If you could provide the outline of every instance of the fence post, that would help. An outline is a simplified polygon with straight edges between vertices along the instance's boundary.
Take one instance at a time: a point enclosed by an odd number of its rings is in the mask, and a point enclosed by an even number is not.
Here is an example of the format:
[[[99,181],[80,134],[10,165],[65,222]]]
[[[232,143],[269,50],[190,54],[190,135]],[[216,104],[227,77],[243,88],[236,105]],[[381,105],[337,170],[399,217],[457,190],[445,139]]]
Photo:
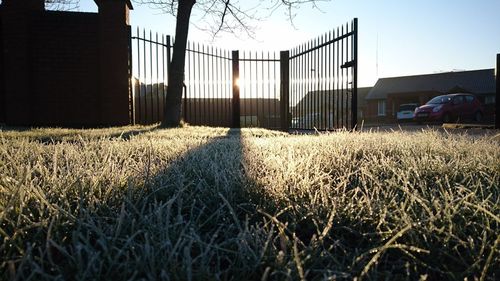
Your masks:
[[[289,87],[290,83],[289,76],[289,51],[281,51],[280,54],[280,118],[281,130],[288,132],[289,128]]]
[[[357,91],[358,85],[357,86],[358,70],[358,19],[354,17],[353,25],[354,23],[353,44],[353,72],[352,97],[351,110],[352,116],[351,121],[352,119],[351,130],[355,130],[357,126],[358,93]]]
[[[5,121],[5,114],[4,87],[4,62],[3,58],[4,54],[3,47],[3,37],[2,32],[3,34],[2,17],[2,8],[0,4],[0,127]]]
[[[232,71],[233,75],[232,82],[232,88],[233,92],[232,103],[233,110],[232,111],[233,116],[232,119],[232,127],[235,128],[240,128],[240,99],[239,76],[239,51],[235,50],[237,51],[232,51]]]
[[[134,77],[133,77],[132,46],[132,30],[131,26],[128,26],[128,65],[129,95],[129,118],[131,122],[131,124],[135,125],[136,124],[135,113],[135,107],[134,90],[135,84],[133,81]]]
[[[498,53],[496,59],[496,68],[495,72],[496,78],[496,87],[495,106],[495,127],[496,129],[500,129],[500,114],[499,107],[500,87],[500,53]]]
[[[95,0],[98,7],[99,27],[98,26],[99,49],[100,58],[99,61],[99,91],[98,100],[100,113],[100,125],[127,125],[131,123],[129,112],[129,76],[128,58],[129,54],[128,50],[129,46],[129,10],[133,9],[129,0],[119,0],[115,1],[101,0]]]
[[[167,48],[166,46],[167,58],[166,62],[167,64],[167,78],[170,74],[171,60],[171,47],[172,49],[171,40],[171,36],[169,35],[167,35],[166,39],[167,43],[166,41]]]

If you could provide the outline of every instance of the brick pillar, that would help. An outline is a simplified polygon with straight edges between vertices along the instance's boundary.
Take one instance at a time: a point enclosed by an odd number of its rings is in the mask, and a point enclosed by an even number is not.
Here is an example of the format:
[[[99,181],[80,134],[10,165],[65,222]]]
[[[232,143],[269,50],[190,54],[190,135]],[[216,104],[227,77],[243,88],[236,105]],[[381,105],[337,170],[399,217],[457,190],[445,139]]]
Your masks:
[[[131,123],[131,118],[129,108],[129,98],[131,90],[129,86],[129,43],[130,39],[129,10],[133,9],[129,0],[95,0],[99,10],[99,34],[100,60],[99,99],[100,123],[103,125],[126,125]]]
[[[2,42],[3,46],[1,50],[3,73],[3,99],[2,104],[3,118],[6,123],[12,125],[29,125],[33,124],[32,115],[33,108],[32,73],[33,71],[30,62],[30,31],[32,19],[44,11],[44,0],[4,0],[0,6],[1,14]]]

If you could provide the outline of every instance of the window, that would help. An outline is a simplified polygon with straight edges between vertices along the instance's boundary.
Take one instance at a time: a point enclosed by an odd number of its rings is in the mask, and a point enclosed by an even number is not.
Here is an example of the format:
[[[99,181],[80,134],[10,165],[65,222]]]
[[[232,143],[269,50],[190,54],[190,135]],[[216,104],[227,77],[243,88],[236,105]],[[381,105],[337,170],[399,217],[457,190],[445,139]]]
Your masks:
[[[468,103],[472,103],[474,99],[474,97],[472,96],[465,96],[467,104]]]
[[[379,100],[378,103],[378,116],[385,116],[386,114],[386,101],[384,100]]]
[[[489,95],[485,97],[485,100],[484,104],[495,104],[496,97],[494,96],[496,95]]]
[[[462,96],[457,96],[453,98],[453,104],[456,105],[462,104],[464,101],[464,97]]]

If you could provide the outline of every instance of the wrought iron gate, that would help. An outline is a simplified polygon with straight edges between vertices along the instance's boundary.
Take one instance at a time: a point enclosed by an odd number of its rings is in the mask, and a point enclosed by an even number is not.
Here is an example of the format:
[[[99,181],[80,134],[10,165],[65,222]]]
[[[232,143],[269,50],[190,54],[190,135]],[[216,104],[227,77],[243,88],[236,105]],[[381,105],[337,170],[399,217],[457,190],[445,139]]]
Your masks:
[[[186,122],[193,125],[236,127],[259,127],[286,130],[305,130],[309,129],[328,130],[343,128],[354,129],[357,122],[357,18],[351,22],[289,51],[267,52],[229,51],[188,41],[186,56],[185,87],[183,102],[183,117]],[[148,35],[138,29],[136,35],[132,37],[132,63],[133,67],[131,80],[133,85],[132,114],[135,124],[152,124],[162,120],[171,56],[172,41],[170,36]]]
[[[293,49],[290,58],[290,73],[291,79],[290,88],[290,111],[292,115],[291,124],[291,129],[308,129],[329,130],[339,128],[354,128],[357,123],[357,19],[354,19],[351,24],[347,24]]]

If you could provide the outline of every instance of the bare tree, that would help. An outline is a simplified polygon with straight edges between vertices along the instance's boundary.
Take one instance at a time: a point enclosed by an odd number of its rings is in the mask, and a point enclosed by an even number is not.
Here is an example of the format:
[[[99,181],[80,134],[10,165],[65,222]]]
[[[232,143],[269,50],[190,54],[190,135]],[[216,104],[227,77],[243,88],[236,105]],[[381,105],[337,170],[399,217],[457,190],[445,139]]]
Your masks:
[[[45,4],[48,9],[53,10],[74,10],[78,9],[79,5],[79,0],[45,0]]]
[[[250,7],[244,6],[237,0],[133,0],[142,4],[148,4],[153,7],[158,8],[176,17],[175,41],[173,47],[173,51],[171,65],[171,72],[168,78],[168,85],[164,118],[162,125],[164,127],[174,127],[179,125],[181,120],[182,91],[183,87],[187,39],[189,30],[189,25],[193,9],[194,8],[201,13],[202,24],[198,23],[197,27],[211,32],[213,37],[217,36],[220,32],[227,32],[237,34],[242,32],[250,37],[253,37],[251,22],[269,16],[279,9],[284,8],[287,16],[292,24],[296,9],[302,4],[309,3],[316,7],[316,3],[330,0],[272,0],[266,1],[262,0],[254,1],[256,6]]]

